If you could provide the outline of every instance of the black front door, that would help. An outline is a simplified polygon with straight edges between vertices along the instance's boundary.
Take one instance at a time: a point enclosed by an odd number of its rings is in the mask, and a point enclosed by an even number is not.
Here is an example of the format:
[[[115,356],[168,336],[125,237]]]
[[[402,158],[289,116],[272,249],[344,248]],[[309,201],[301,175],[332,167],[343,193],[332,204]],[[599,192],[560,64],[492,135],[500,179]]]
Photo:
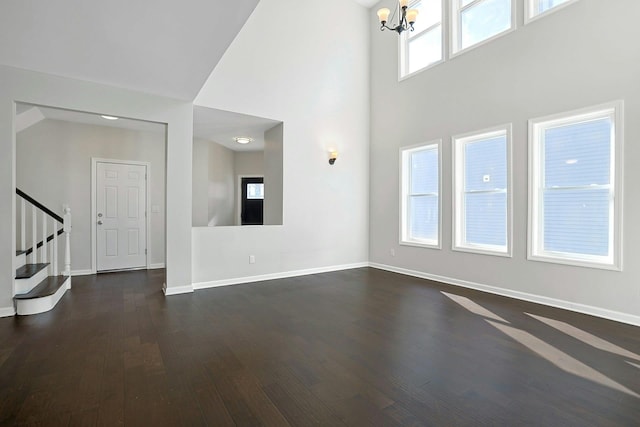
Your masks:
[[[263,220],[264,185],[264,179],[261,177],[243,177],[241,181],[241,225],[263,225]]]

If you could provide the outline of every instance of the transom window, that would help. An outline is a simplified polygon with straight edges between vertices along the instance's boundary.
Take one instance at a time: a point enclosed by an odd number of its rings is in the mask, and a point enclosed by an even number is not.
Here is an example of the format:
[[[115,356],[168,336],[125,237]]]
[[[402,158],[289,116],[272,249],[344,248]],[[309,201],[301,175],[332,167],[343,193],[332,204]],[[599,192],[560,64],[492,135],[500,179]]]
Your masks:
[[[574,2],[578,0],[525,0],[525,23],[539,16],[547,13],[551,11],[556,10],[561,6],[565,6]]]
[[[440,200],[439,196],[440,190],[440,156],[439,151],[440,141],[401,150],[402,173],[401,182],[401,211],[401,243],[423,246],[440,247]]]
[[[513,15],[512,0],[450,0],[451,4],[451,37],[452,41],[451,52],[454,54],[490,39],[509,30],[513,27]]]
[[[620,184],[621,152],[622,144],[620,131],[622,103],[617,103],[598,108],[546,118],[530,120],[530,238],[529,259],[577,265],[616,269],[621,269],[620,215],[621,197]]]
[[[510,160],[510,125],[477,133],[454,137],[454,240],[453,249],[457,250],[510,256]]]
[[[440,61],[443,59],[442,20],[442,0],[419,0],[411,3],[410,8],[419,10],[418,20],[415,22],[414,31],[403,32],[401,40],[402,45],[401,52],[401,75],[405,76],[427,67]]]

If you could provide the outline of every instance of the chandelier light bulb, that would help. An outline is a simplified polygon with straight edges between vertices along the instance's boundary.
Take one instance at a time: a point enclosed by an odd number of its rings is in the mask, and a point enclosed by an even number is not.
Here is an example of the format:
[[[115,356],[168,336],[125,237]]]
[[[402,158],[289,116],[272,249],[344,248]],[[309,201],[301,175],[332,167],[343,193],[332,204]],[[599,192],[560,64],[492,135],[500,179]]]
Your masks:
[[[411,24],[415,23],[417,17],[419,13],[420,12],[416,9],[410,9],[407,11],[406,18],[410,25]]]
[[[390,9],[386,8],[382,8],[377,11],[377,14],[381,23],[384,23],[388,21],[388,18],[390,13]]]

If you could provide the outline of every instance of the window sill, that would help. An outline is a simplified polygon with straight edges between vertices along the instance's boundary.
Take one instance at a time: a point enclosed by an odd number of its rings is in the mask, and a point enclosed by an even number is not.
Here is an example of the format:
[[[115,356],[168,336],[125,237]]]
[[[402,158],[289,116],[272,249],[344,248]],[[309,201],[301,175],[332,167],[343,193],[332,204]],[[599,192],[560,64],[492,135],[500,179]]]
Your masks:
[[[531,254],[526,258],[530,261],[534,261],[552,263],[587,268],[615,271],[621,272],[622,268],[621,264],[616,262],[608,264],[582,259],[549,255],[535,255]]]
[[[494,35],[488,38],[470,46],[458,50],[454,50],[452,45],[449,54],[449,60],[453,59],[465,53],[484,45],[493,41],[499,38],[515,31],[517,26],[512,25],[512,27]]]
[[[577,2],[579,0],[568,0],[567,2],[560,4],[549,9],[541,13],[536,14],[530,17],[529,9],[526,5],[525,10],[524,25],[527,25],[537,20],[548,16],[564,8]]]
[[[439,250],[442,248],[441,247],[440,243],[430,243],[418,241],[414,241],[402,240],[398,243],[402,246],[418,247],[422,248],[435,249]]]
[[[509,258],[513,257],[511,251],[503,251],[485,248],[481,247],[461,246],[453,246],[451,250],[458,252],[464,252],[483,255],[497,256],[502,257]]]

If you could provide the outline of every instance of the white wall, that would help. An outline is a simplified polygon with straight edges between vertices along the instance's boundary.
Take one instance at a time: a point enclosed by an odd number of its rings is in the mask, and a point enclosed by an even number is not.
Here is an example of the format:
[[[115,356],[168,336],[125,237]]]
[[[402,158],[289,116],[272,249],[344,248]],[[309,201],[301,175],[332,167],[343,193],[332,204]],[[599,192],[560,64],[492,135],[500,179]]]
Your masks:
[[[13,315],[13,283],[15,275],[15,187],[16,181],[15,158],[15,133],[14,128],[15,102],[22,102],[152,121],[168,124],[167,139],[166,239],[172,243],[166,247],[166,281],[167,293],[184,292],[192,289],[191,270],[191,177],[193,106],[189,103],[92,83],[0,66],[0,167],[0,315]]]
[[[271,129],[267,130],[264,135],[265,144],[264,153],[264,176],[265,188],[264,211],[264,225],[282,225],[283,187],[283,124],[279,124]]]
[[[201,226],[207,226],[209,219],[209,209],[208,205],[209,195],[209,181],[208,177],[209,163],[209,141],[201,139],[194,138],[193,144],[192,161],[192,224],[194,227]]]
[[[214,282],[219,280],[367,262],[368,256],[369,80],[369,11],[352,1],[336,0],[261,0],[194,102],[199,105],[284,121],[283,225],[256,227],[214,227],[193,229],[193,282]],[[328,165],[328,149],[335,145],[341,154],[334,167]],[[292,12],[310,19],[289,20],[286,25],[275,25]],[[249,265],[249,254],[256,254],[256,263]]]
[[[150,264],[164,264],[165,241],[164,237],[165,187],[165,132],[148,132],[52,120],[45,120],[17,134],[17,156],[16,177],[17,187],[62,216],[62,204],[67,202],[72,210],[73,220],[73,231],[71,235],[72,256],[72,271],[90,271],[96,267],[91,265],[91,227],[94,222],[91,216],[91,157],[149,162],[150,204],[160,206],[160,213],[149,212],[150,224]]]
[[[194,140],[193,163],[193,227],[210,226],[228,226],[235,225],[235,191],[236,181],[234,169],[234,152],[214,142],[196,138]]]
[[[635,184],[640,181],[640,169],[636,165],[640,159],[640,82],[640,50],[636,47],[640,34],[637,18],[640,14],[640,2],[633,0],[606,1],[582,0],[523,27],[522,0],[518,0],[518,30],[401,82],[397,80],[397,37],[391,33],[378,31],[374,11],[368,13],[372,44],[371,72],[372,84],[371,206],[370,260],[375,263],[497,287],[508,293],[528,294],[552,304],[561,301],[562,305],[640,323],[640,263],[634,261],[640,257],[640,198]],[[617,272],[527,261],[527,119],[599,104],[618,99],[625,101],[624,262],[624,272]],[[512,259],[451,251],[451,136],[506,123],[513,123],[514,248]],[[397,207],[399,202],[399,148],[443,138],[443,213],[442,250],[425,249],[398,245],[399,216]],[[390,256],[393,247],[397,256]]]

